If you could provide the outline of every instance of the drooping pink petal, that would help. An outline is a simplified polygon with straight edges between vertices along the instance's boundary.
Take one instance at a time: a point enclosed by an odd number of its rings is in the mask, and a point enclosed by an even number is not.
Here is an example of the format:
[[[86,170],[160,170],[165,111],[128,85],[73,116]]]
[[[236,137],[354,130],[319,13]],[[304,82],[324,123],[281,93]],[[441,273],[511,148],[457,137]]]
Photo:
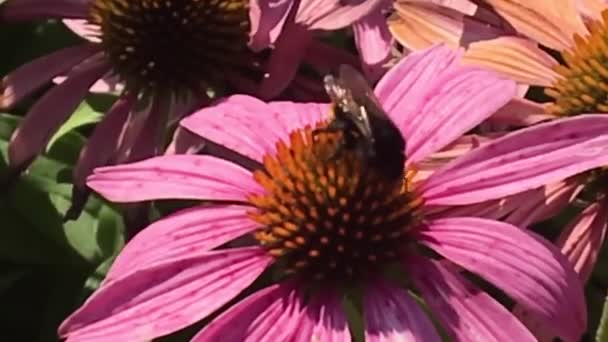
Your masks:
[[[180,122],[181,126],[207,139],[236,151],[248,157],[261,162],[264,155],[276,153],[276,143],[281,140],[288,141],[289,133],[295,129],[302,128],[308,125],[314,125],[327,115],[328,105],[324,104],[306,103],[274,102],[267,104],[253,97],[242,95],[236,95],[227,98],[212,106],[203,109],[187,117]]]
[[[550,218],[556,215],[568,205],[573,202],[577,195],[583,190],[584,185],[580,177],[573,177],[560,182],[549,184],[543,187],[525,192],[520,195],[515,195],[519,198],[512,200],[514,209],[508,216],[504,217],[504,221],[519,227],[528,227],[533,224]]]
[[[199,321],[225,304],[253,282],[273,259],[258,247],[253,247],[204,253],[187,258],[167,259],[143,269],[139,269],[113,281],[107,283],[99,289],[87,300],[85,304],[63,322],[59,330],[60,335],[74,341],[136,341],[149,340],[178,330]]]
[[[90,86],[108,70],[109,66],[105,60],[96,59],[85,63],[72,71],[66,81],[50,90],[31,107],[25,119],[12,135],[9,147],[9,164],[19,170],[29,163],[42,151],[55,131],[73,112],[86,95]]]
[[[363,307],[365,327],[365,340],[368,342],[386,342],[395,341],[428,342],[441,341],[432,323],[425,312],[421,308],[411,297],[406,291],[402,289],[385,282],[379,282],[372,287],[367,289],[364,299]]]
[[[2,78],[0,85],[0,108],[10,108],[34,91],[48,83],[55,76],[66,72],[85,59],[99,51],[98,48],[90,44],[84,44],[73,47],[70,47],[59,50],[34,60],[18,68],[13,72]]]
[[[555,119],[555,115],[545,114],[543,105],[536,102],[521,98],[514,98],[492,115],[488,120],[493,123],[504,124],[511,126],[522,127],[530,126],[547,120]]]
[[[499,221],[476,218],[445,218],[430,221],[426,227],[419,232],[419,241],[453,262],[481,276],[513,298],[518,303],[528,309],[536,319],[566,341],[578,341],[587,325],[584,295],[580,281],[568,261],[556,247],[533,233]]]
[[[428,205],[459,205],[476,203],[506,196],[536,188],[549,183],[556,182],[582,172],[608,163],[608,116],[590,114],[541,124],[509,134],[469,153],[438,170],[419,188]]]
[[[94,43],[101,43],[101,38],[102,34],[100,26],[92,23],[88,20],[84,19],[66,19],[62,21],[66,27],[79,36],[84,39]]]
[[[452,338],[457,341],[536,341],[531,333],[505,308],[490,296],[472,284],[458,273],[438,262],[412,256],[406,260],[406,267],[412,276],[412,280],[432,312],[436,316]]]
[[[385,15],[379,10],[377,10],[353,24],[353,28],[356,46],[363,64],[363,69],[367,76],[371,81],[375,81],[380,78],[386,70],[385,65],[391,58],[392,44],[392,38],[386,22]]]
[[[562,232],[556,242],[556,244],[574,266],[575,269],[584,283],[588,280],[596,264],[599,253],[607,234],[608,216],[608,202],[605,200],[592,204],[576,217]]]
[[[374,11],[380,6],[386,3],[386,0],[309,0],[305,1],[300,1],[295,21],[305,26],[310,30],[326,30],[331,31],[347,27]]]
[[[221,341],[232,342],[283,341],[289,341],[291,336],[300,333],[298,325],[303,313],[301,301],[297,292],[288,284],[278,284],[266,288],[255,293],[228,310],[206,326],[202,331],[193,338],[191,342]]]
[[[144,268],[163,260],[174,258],[185,258],[209,251],[255,229],[259,225],[247,217],[247,212],[251,207],[235,205],[203,205],[183,210],[152,223],[133,238],[125,247],[117,257],[107,275],[107,279],[114,279],[140,268]]]
[[[250,34],[250,40],[249,45],[253,51],[259,51],[270,46],[275,43],[280,34],[294,4],[294,0],[251,0],[250,5],[249,16],[251,25]]]
[[[168,118],[170,110],[170,99],[163,96],[155,96],[150,99],[150,103],[147,110],[145,121],[138,135],[135,139],[129,153],[128,160],[130,162],[138,161],[161,154],[161,151],[164,147],[165,142]]]
[[[347,64],[359,69],[360,59],[356,55],[348,51],[316,39],[311,41],[306,51],[302,62],[313,69],[320,74],[328,74],[338,69],[340,65]],[[317,78],[313,81],[322,86]],[[297,80],[300,77],[296,77]]]
[[[195,154],[203,148],[205,144],[205,140],[197,134],[194,133],[182,127],[177,127],[174,133],[173,139],[170,144],[165,151],[165,154],[171,155],[172,154]]]
[[[253,179],[251,173],[245,169],[233,163],[210,156],[198,155],[167,155],[129,164],[97,168],[87,181],[88,186],[109,200],[116,202],[135,202],[160,199],[226,200],[245,201],[247,196],[252,193],[259,193],[263,190]]]
[[[306,307],[299,323],[299,328],[297,332],[293,337],[292,342],[302,342],[319,341],[336,342],[351,341],[351,335],[349,329],[346,315],[341,305],[341,298],[337,293],[327,290],[316,294],[311,300],[310,304]]]
[[[0,6],[0,21],[25,21],[55,18],[62,19],[66,18],[83,19],[88,18],[90,2],[89,0],[16,0],[11,1],[7,1]]]

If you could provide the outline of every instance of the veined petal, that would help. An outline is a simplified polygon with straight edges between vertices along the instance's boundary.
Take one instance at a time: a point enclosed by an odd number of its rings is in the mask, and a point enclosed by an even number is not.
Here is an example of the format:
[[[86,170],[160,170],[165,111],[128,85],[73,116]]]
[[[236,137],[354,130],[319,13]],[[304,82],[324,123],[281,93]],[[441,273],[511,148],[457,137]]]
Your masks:
[[[310,30],[335,30],[347,27],[369,14],[387,1],[385,0],[350,0],[346,1],[342,0],[308,0],[306,1],[300,1],[297,14],[295,21],[304,25]]]
[[[549,184],[543,187],[525,192],[519,195],[515,195],[516,199],[512,200],[514,209],[508,216],[504,217],[504,221],[519,227],[528,227],[533,224],[550,218],[556,215],[568,205],[573,202],[576,197],[584,188],[584,184],[581,178],[577,177],[573,177],[560,182]]]
[[[579,14],[576,9],[575,2],[571,0],[538,0],[534,1],[520,0],[488,0],[488,2],[493,8],[497,12],[504,17],[521,33],[548,47],[558,50],[564,50],[572,45],[572,38],[575,33],[585,35],[587,31]]]
[[[429,91],[426,103],[417,110],[417,114],[409,123],[412,128],[410,134],[406,136],[407,143],[406,154],[410,163],[415,163],[440,150],[482,122],[507,103],[516,93],[516,86],[515,82],[497,77],[488,71],[463,68],[443,77],[442,84]]]
[[[298,324],[303,313],[301,301],[297,292],[291,286],[284,284],[277,284],[256,292],[221,315],[209,324],[198,334],[193,338],[191,342],[222,341],[230,342],[287,341],[294,334],[299,334]]]
[[[567,341],[578,341],[587,325],[584,295],[580,281],[566,258],[551,244],[533,233],[502,222],[477,218],[446,218],[430,221],[426,227],[419,232],[420,242],[455,263],[481,276],[513,298],[517,302],[526,308],[544,325],[548,327],[558,336]]]
[[[441,341],[432,323],[427,315],[405,290],[396,287],[386,282],[381,282],[366,290],[364,301],[365,341],[372,342],[409,341],[414,342],[418,341],[425,342]]]
[[[571,222],[565,228],[556,242],[556,244],[574,266],[583,282],[587,281],[593,270],[597,260],[599,253],[607,234],[608,216],[608,202],[604,200],[600,202],[594,203],[588,207]]]
[[[536,341],[533,335],[505,308],[490,296],[472,284],[458,273],[440,263],[419,257],[411,257],[405,261],[413,281],[431,310],[455,341]]]
[[[346,316],[341,304],[341,298],[337,293],[329,291],[323,291],[311,299],[311,303],[306,307],[299,324],[299,329],[293,337],[293,342],[302,342],[319,341],[336,342],[351,341],[351,337]]]
[[[510,195],[539,187],[545,184],[556,182],[582,172],[608,163],[608,117],[602,114],[598,115],[589,114],[541,124],[509,134],[475,150],[437,170],[419,189],[427,204],[432,205],[459,205],[477,203]]]
[[[28,63],[18,68],[3,78],[0,83],[0,108],[10,108],[24,98],[50,81],[53,77],[66,72],[85,59],[91,56],[98,51],[98,47],[88,44],[82,44],[77,46],[65,48],[43,56]]]
[[[381,11],[377,10],[352,25],[357,49],[363,63],[363,69],[370,80],[375,81],[385,72],[384,65],[391,59],[392,39],[390,32],[386,23],[386,19],[384,15]]]
[[[56,18],[61,19],[69,18],[84,19],[88,18],[90,2],[89,0],[18,0],[16,1],[7,1],[0,6],[0,21],[28,21],[32,20]]]
[[[268,47],[275,42],[281,33],[286,20],[294,4],[294,0],[250,0],[250,6],[249,17],[251,22],[250,39],[249,46],[256,52]]]
[[[246,215],[250,207],[235,205],[202,205],[196,207],[185,209],[152,223],[133,238],[125,247],[117,257],[107,275],[106,279],[114,279],[140,268],[145,268],[163,260],[175,258],[184,258],[201,254],[254,230],[258,225]]]
[[[252,159],[261,162],[265,154],[276,154],[276,143],[281,140],[288,141],[289,133],[295,129],[315,124],[327,115],[328,105],[316,104],[280,102],[267,104],[253,97],[242,95],[234,95],[214,105],[203,109],[187,117],[180,122],[181,126],[207,139],[238,152]]]
[[[555,119],[555,115],[545,114],[544,111],[544,106],[536,102],[521,98],[515,98],[510,100],[507,104],[494,113],[487,121],[498,124],[505,124],[511,126],[522,127],[534,125],[544,121]]]
[[[9,147],[9,164],[17,169],[22,169],[34,159],[44,148],[56,130],[73,112],[86,95],[90,86],[106,72],[109,67],[106,60],[93,57],[72,71],[64,83],[56,86],[49,91],[31,107],[25,119],[12,135]]]
[[[210,156],[198,155],[167,155],[148,159],[140,162],[107,167],[97,168],[87,181],[88,186],[109,200],[116,202],[135,202],[159,199],[227,200],[244,201],[250,193],[260,193],[263,189],[254,181],[250,172],[236,164]]]
[[[512,36],[508,36],[474,43],[470,45],[463,58],[463,63],[483,66],[491,69],[524,84],[535,85],[546,87],[550,86],[561,76],[551,69],[559,63],[547,53],[539,48],[537,44],[527,39]]]
[[[90,341],[142,341],[165,335],[199,321],[225,304],[253,282],[273,259],[258,247],[252,247],[206,253],[202,253],[198,256],[180,259],[168,259],[144,269],[138,269],[120,278],[107,283],[99,289],[86,301],[84,305],[62,323],[59,332],[62,337],[67,337],[69,341],[83,340]]]

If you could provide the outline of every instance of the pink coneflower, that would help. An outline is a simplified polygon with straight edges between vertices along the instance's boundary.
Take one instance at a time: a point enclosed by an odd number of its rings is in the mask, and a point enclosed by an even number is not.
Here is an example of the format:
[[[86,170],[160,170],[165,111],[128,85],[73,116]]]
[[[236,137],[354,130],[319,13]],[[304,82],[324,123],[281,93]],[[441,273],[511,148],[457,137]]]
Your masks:
[[[89,91],[106,76],[121,83],[119,98],[90,138],[74,171],[75,196],[84,191],[86,176],[97,166],[136,160],[157,154],[163,146],[168,120],[175,120],[206,102],[208,90],[218,93],[243,92],[268,97],[276,96],[290,84],[301,59],[286,58],[286,51],[298,51],[304,48],[315,49],[325,67],[346,58],[326,44],[308,39],[302,41],[294,30],[281,30],[276,27],[288,19],[308,24],[299,30],[348,26],[377,6],[378,0],[343,7],[336,2],[323,1],[314,9],[295,1],[290,7],[300,12],[279,19],[275,17],[277,4],[247,0],[191,1],[48,0],[9,0],[0,5],[0,22],[12,22],[53,18],[65,20],[69,27],[87,39],[80,45],[68,47],[37,59],[19,68],[3,78],[0,84],[0,108],[9,108],[53,79],[60,78],[61,82],[35,103],[11,139],[9,150],[9,162],[14,174],[20,174],[43,149],[57,128],[67,119]]]
[[[608,54],[605,38],[607,34],[608,4],[604,1],[562,1],[558,7],[553,1],[507,1],[503,0],[473,1],[464,0],[446,5],[401,1],[396,5],[398,15],[391,20],[391,27],[398,40],[410,48],[417,49],[439,41],[468,46],[464,59],[468,63],[485,66],[506,75],[524,85],[544,87],[545,94],[554,100],[541,105],[526,101],[526,108],[509,108],[499,120],[527,125],[546,120],[589,113],[607,113],[608,71],[605,67]],[[558,239],[557,243],[575,266],[583,280],[588,280],[607,232],[606,211],[606,181],[608,176],[605,166],[504,200],[497,205],[486,206],[485,217],[500,217],[519,226],[526,226],[548,218],[575,201],[586,208],[571,222]],[[425,25],[412,26],[415,12],[410,9],[426,7],[424,14],[416,18]],[[546,53],[547,48],[553,50],[553,55]],[[421,42],[420,36],[428,38]],[[433,32],[442,34],[423,34]]]
[[[325,134],[312,138],[312,130],[327,121],[328,104],[280,102],[265,103],[249,96],[234,96],[182,120],[183,127],[257,161],[261,167],[254,172],[213,156],[179,155],[158,157],[131,164],[100,168],[88,179],[88,185],[113,202],[134,202],[158,199],[203,199],[217,202],[180,211],[147,227],[128,244],[116,260],[101,288],[60,327],[60,334],[70,341],[145,340],[171,333],[211,315],[240,294],[248,298],[235,302],[194,337],[194,341],[293,341],[351,341],[343,302],[361,308],[367,341],[421,340],[440,341],[437,331],[415,298],[422,300],[452,338],[464,341],[478,340],[531,341],[535,339],[509,311],[469,280],[457,265],[479,275],[510,296],[565,341],[577,341],[587,324],[582,291],[577,275],[554,247],[532,233],[498,221],[468,217],[443,217],[427,213],[433,206],[470,204],[516,193],[607,161],[605,150],[594,145],[595,138],[579,127],[555,123],[540,131],[520,132],[517,136],[498,140],[464,155],[417,183],[409,181],[416,166],[492,114],[515,94],[515,84],[483,70],[461,66],[459,54],[442,47],[410,55],[382,78],[375,91],[382,104],[407,140],[407,173],[403,180],[388,180],[377,168],[363,167],[359,153],[348,149],[335,156],[338,135]],[[552,142],[533,147],[527,143],[549,133]],[[608,118],[592,116],[574,119],[605,125]],[[252,293],[246,289],[266,271],[257,284],[265,288]],[[229,241],[246,236],[250,237],[235,244]]]

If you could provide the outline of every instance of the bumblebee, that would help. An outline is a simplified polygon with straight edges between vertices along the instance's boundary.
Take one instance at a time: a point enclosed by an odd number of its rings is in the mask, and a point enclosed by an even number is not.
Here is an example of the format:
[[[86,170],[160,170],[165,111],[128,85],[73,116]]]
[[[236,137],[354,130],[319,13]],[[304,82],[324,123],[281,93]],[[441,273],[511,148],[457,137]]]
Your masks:
[[[336,156],[344,149],[355,150],[363,159],[368,167],[371,167],[392,180],[403,179],[406,158],[405,153],[406,142],[400,131],[392,121],[384,110],[364,77],[352,67],[347,65],[340,65],[338,77],[330,74],[326,75],[324,79],[325,89],[332,102],[332,118],[327,127],[315,130],[315,134],[323,132],[342,132],[342,140],[336,151]]]

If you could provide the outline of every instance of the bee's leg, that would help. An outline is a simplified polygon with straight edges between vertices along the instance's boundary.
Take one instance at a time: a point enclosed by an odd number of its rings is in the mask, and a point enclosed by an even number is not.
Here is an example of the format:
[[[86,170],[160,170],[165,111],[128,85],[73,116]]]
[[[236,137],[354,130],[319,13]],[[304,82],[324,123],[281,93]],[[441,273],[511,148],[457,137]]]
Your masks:
[[[345,121],[339,120],[333,120],[326,127],[314,129],[312,132],[313,141],[315,139],[318,134],[325,133],[334,133],[338,132],[343,131],[348,127],[348,125]]]

